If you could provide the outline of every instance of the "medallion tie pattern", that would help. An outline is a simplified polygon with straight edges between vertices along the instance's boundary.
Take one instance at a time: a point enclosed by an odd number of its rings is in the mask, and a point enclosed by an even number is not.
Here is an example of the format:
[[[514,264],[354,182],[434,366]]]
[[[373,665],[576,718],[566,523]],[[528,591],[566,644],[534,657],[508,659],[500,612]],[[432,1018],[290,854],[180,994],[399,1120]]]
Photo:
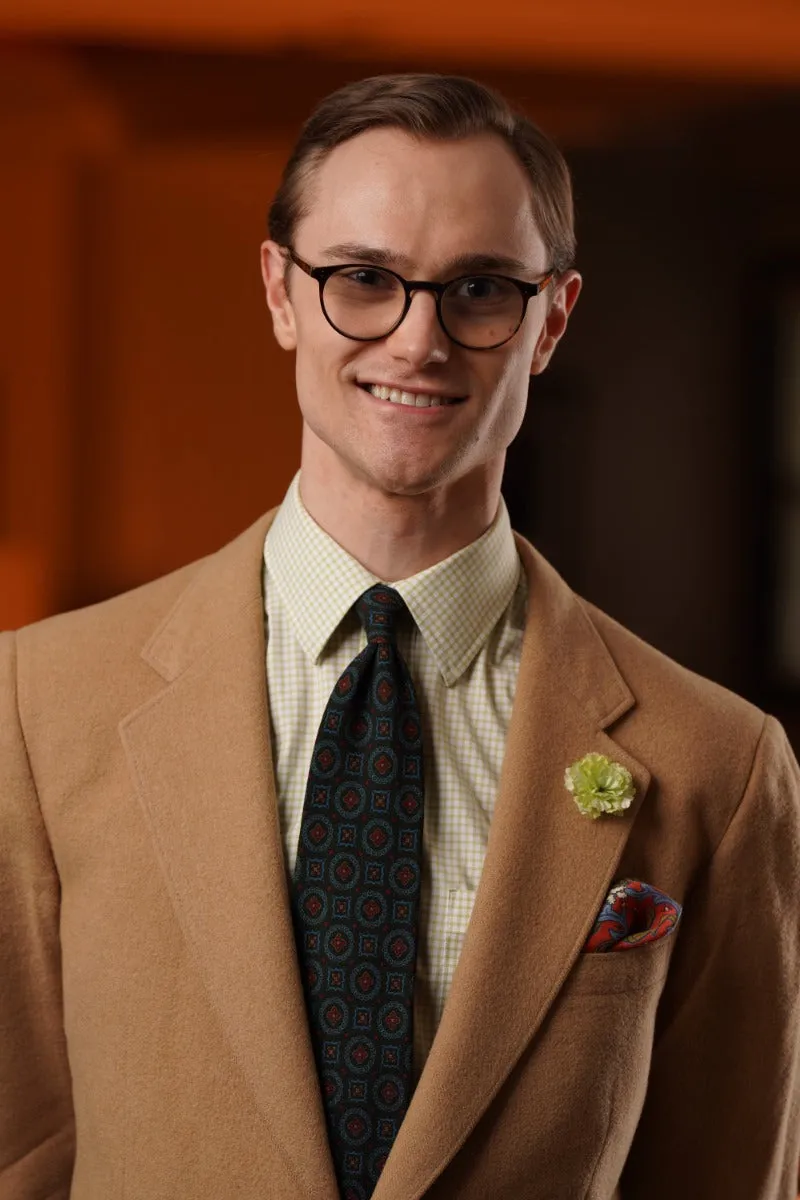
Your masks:
[[[409,1103],[412,1077],[413,997],[421,874],[423,806],[423,755],[421,719],[412,679],[396,645],[397,618],[406,607],[398,592],[378,584],[361,596],[355,607],[369,643],[340,676],[326,705],[312,754],[292,889],[292,914],[311,1033],[328,1126],[328,1135],[343,1200],[366,1200],[371,1196]]]

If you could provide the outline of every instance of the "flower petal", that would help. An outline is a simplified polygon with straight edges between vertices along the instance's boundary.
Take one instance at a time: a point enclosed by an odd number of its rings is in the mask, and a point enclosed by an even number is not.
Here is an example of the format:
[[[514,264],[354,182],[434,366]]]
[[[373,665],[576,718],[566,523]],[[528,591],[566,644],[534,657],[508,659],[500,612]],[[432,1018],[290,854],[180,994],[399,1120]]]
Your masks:
[[[594,752],[590,752],[567,768],[564,779],[566,789],[572,794],[577,806],[582,813],[594,819],[606,814],[619,814],[629,808],[636,793],[636,789],[630,771],[621,764],[614,762],[604,755]]]

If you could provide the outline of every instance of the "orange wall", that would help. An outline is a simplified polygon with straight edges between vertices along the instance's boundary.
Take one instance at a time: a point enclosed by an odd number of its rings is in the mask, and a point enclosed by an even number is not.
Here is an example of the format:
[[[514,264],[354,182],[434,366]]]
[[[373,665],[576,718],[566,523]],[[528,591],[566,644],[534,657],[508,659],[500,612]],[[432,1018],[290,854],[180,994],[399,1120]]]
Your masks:
[[[172,141],[140,137],[126,125],[125,106],[72,69],[68,55],[7,57],[0,92],[0,259],[4,278],[0,294],[0,629],[131,587],[217,547],[281,498],[299,460],[300,421],[293,386],[293,361],[274,344],[259,276],[259,242],[292,133],[279,127],[266,136]]]
[[[82,509],[80,524],[95,571],[101,562],[102,576],[84,584],[99,593],[150,578],[217,546],[281,498],[298,463],[300,422],[293,386],[293,360],[274,344],[259,273],[259,241],[264,234],[267,203],[276,183],[287,147],[252,143],[236,147],[135,148],[106,166],[95,186],[103,194],[84,245],[85,261],[93,266],[84,315],[87,340],[99,353],[82,360],[87,397],[80,462]]]

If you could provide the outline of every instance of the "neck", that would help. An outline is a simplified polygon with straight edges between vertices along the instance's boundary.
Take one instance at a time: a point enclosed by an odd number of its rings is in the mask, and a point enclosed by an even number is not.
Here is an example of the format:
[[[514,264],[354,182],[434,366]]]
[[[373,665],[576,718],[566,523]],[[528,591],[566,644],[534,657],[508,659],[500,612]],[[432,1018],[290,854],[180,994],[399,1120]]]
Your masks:
[[[369,478],[350,472],[335,455],[309,459],[304,453],[301,469],[300,494],[303,505],[320,527],[365,568],[386,584],[406,579],[452,555],[481,536],[493,522],[499,504],[503,462],[486,464],[482,470],[412,495],[388,491]]]

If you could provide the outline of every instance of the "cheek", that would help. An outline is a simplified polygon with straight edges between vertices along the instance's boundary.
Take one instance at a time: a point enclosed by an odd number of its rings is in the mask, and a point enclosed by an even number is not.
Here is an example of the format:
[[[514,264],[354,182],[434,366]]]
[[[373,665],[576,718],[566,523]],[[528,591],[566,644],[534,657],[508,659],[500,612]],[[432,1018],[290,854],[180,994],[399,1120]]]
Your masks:
[[[516,345],[499,359],[484,365],[483,380],[487,393],[493,396],[493,403],[489,406],[496,420],[517,419],[516,415],[519,409],[523,414],[527,399],[532,348],[526,338],[524,343]]]
[[[527,343],[515,346],[500,358],[480,364],[480,375],[485,399],[483,408],[480,432],[476,430],[476,440],[491,448],[492,452],[506,449],[518,434],[525,415],[528,396],[530,360],[532,351]]]
[[[353,355],[353,348],[357,343],[350,343],[329,326],[320,313],[298,312],[296,316],[297,329],[296,371],[298,390],[307,389],[313,386],[313,394],[307,394],[304,398],[311,402],[321,402],[325,398],[324,393],[335,387],[337,377]]]

